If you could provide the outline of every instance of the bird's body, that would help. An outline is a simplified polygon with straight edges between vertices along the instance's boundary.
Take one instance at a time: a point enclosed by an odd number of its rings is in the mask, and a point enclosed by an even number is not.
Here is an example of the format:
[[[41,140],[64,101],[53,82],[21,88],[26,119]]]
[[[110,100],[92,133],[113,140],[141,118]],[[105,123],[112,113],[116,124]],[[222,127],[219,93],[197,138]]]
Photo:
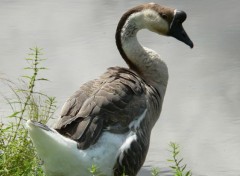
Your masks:
[[[176,10],[160,6],[153,3],[141,5],[131,9],[124,14],[119,23],[116,33],[116,42],[120,53],[130,68],[111,67],[100,78],[90,81],[81,86],[79,90],[72,96],[68,100],[63,107],[60,118],[55,125],[55,129],[50,128],[37,122],[29,121],[28,124],[30,134],[39,155],[43,159],[45,171],[48,176],[86,176],[90,175],[89,169],[93,164],[97,166],[100,172],[108,176],[119,176],[124,173],[130,176],[135,176],[143,164],[149,147],[151,131],[160,114],[168,80],[168,71],[166,65],[155,51],[143,47],[138,41],[136,35],[139,30],[145,28],[163,35],[170,33],[174,24],[175,18],[184,21],[184,12],[178,15]],[[187,41],[176,35],[175,37],[191,46],[193,44],[184,32]],[[179,29],[185,32],[180,24]]]

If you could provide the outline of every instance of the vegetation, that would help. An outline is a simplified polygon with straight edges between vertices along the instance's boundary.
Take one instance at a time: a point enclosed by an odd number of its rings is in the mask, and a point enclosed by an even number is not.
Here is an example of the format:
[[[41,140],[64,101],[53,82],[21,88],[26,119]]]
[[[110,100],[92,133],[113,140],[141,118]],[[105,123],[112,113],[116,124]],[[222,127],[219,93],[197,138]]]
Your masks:
[[[170,167],[172,170],[174,174],[174,176],[192,176],[192,175],[191,171],[185,171],[187,165],[185,164],[181,165],[181,163],[183,160],[183,158],[180,159],[180,160],[177,158],[180,152],[179,147],[179,145],[175,143],[171,142],[170,145],[171,151],[170,151],[172,155],[172,159],[167,160],[173,164],[173,165],[170,166]]]
[[[41,62],[45,60],[40,58],[41,54],[41,49],[37,48],[32,48],[28,58],[25,58],[29,65],[25,69],[31,71],[31,76],[26,75],[21,78],[20,82],[21,86],[19,87],[11,81],[6,80],[4,81],[13,93],[13,98],[4,97],[6,101],[11,108],[12,114],[7,117],[7,122],[6,120],[1,123],[0,134],[0,148],[1,152],[0,157],[0,175],[5,176],[17,176],[24,175],[28,176],[37,175],[39,176],[44,175],[41,166],[41,161],[37,156],[34,148],[23,122],[29,119],[31,119],[45,123],[52,117],[55,110],[56,106],[55,98],[47,95],[41,92],[36,92],[36,83],[40,81],[48,81],[44,78],[39,78],[39,72],[47,68],[41,66]]]
[[[159,169],[160,168],[152,168],[151,172],[151,176],[159,176],[160,172],[161,173]]]
[[[56,102],[55,97],[51,97],[44,93],[36,90],[36,84],[40,81],[48,81],[47,79],[39,76],[41,71],[48,69],[42,66],[42,62],[46,59],[41,58],[42,54],[40,48],[32,48],[28,58],[25,58],[29,66],[24,69],[30,71],[30,74],[23,76],[17,84],[8,80],[2,80],[10,89],[13,95],[11,98],[3,96],[7,103],[10,107],[12,112],[4,121],[0,122],[0,176],[43,176],[45,175],[42,169],[42,162],[38,157],[32,142],[28,136],[28,132],[23,123],[30,119],[41,122],[45,124],[52,118],[56,108]],[[186,164],[181,166],[182,159],[178,160],[177,158],[179,153],[179,146],[174,143],[170,143],[172,159],[167,160],[173,164],[169,167],[172,169],[174,176],[190,176],[192,175],[190,171],[185,172]],[[89,173],[93,176],[103,176],[99,171],[97,166],[93,165],[89,170]],[[150,171],[152,176],[159,176],[161,173],[158,168],[154,168]]]

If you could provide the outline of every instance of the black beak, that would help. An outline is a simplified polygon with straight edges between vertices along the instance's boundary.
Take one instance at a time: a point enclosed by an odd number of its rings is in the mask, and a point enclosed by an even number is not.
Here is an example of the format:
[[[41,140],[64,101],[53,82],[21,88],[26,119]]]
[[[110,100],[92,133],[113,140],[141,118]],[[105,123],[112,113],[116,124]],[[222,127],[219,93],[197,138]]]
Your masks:
[[[175,15],[174,16],[173,20],[170,26],[169,36],[175,37],[177,39],[183,42],[192,48],[193,48],[194,44],[193,43],[188,36],[183,27],[182,24],[186,19],[187,17],[186,13],[183,11],[176,11]]]

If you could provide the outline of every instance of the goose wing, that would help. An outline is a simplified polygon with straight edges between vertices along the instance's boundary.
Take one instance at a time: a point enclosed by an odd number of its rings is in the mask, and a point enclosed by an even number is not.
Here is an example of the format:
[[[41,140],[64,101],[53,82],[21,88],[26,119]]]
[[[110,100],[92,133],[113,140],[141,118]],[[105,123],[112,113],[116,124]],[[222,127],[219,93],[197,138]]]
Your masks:
[[[129,124],[134,120],[141,116],[146,109],[146,101],[145,92],[146,90],[144,81],[134,73],[128,69],[116,67],[112,68],[109,68],[107,72],[100,77],[100,79],[91,81],[85,84],[72,96],[68,100],[63,107],[60,118],[55,128],[60,133],[78,142],[78,148],[85,149],[96,142],[103,131],[110,131],[114,133],[123,133],[129,131]]]

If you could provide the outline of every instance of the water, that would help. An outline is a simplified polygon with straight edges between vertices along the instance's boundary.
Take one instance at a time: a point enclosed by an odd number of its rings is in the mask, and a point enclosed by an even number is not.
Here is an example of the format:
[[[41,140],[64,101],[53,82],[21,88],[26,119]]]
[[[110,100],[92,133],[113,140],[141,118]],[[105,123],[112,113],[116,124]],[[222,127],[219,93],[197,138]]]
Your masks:
[[[240,52],[239,48],[240,42],[240,4],[237,0],[221,1],[214,0],[190,1],[185,0],[179,1],[174,0],[170,1],[156,1],[156,2],[186,11],[189,19],[183,25],[196,46],[191,51],[188,47],[172,38],[161,37],[147,31],[140,32],[139,36],[140,40],[144,45],[157,51],[168,64],[170,74],[170,78],[162,114],[153,131],[150,148],[142,175],[151,167],[160,167],[164,172],[169,164],[166,159],[170,157],[168,143],[172,141],[179,143],[181,147],[181,155],[195,176],[235,176],[240,175],[240,137],[240,78]],[[116,26],[121,15],[126,9],[146,1],[108,0],[97,1],[91,0],[73,1],[56,0],[42,1],[24,0],[20,1],[8,0],[0,0],[0,7],[0,77],[6,77],[12,79],[24,74],[23,68],[26,64],[24,60],[29,47],[38,46],[44,48],[45,57],[49,59],[43,64],[51,69],[44,74],[53,82],[37,85],[38,89],[45,91],[49,94],[57,97],[59,106],[83,83],[98,76],[111,66],[126,66],[116,49],[114,35]],[[1,116],[6,109],[1,101]],[[1,92],[7,93],[8,91],[5,87],[1,87]]]

